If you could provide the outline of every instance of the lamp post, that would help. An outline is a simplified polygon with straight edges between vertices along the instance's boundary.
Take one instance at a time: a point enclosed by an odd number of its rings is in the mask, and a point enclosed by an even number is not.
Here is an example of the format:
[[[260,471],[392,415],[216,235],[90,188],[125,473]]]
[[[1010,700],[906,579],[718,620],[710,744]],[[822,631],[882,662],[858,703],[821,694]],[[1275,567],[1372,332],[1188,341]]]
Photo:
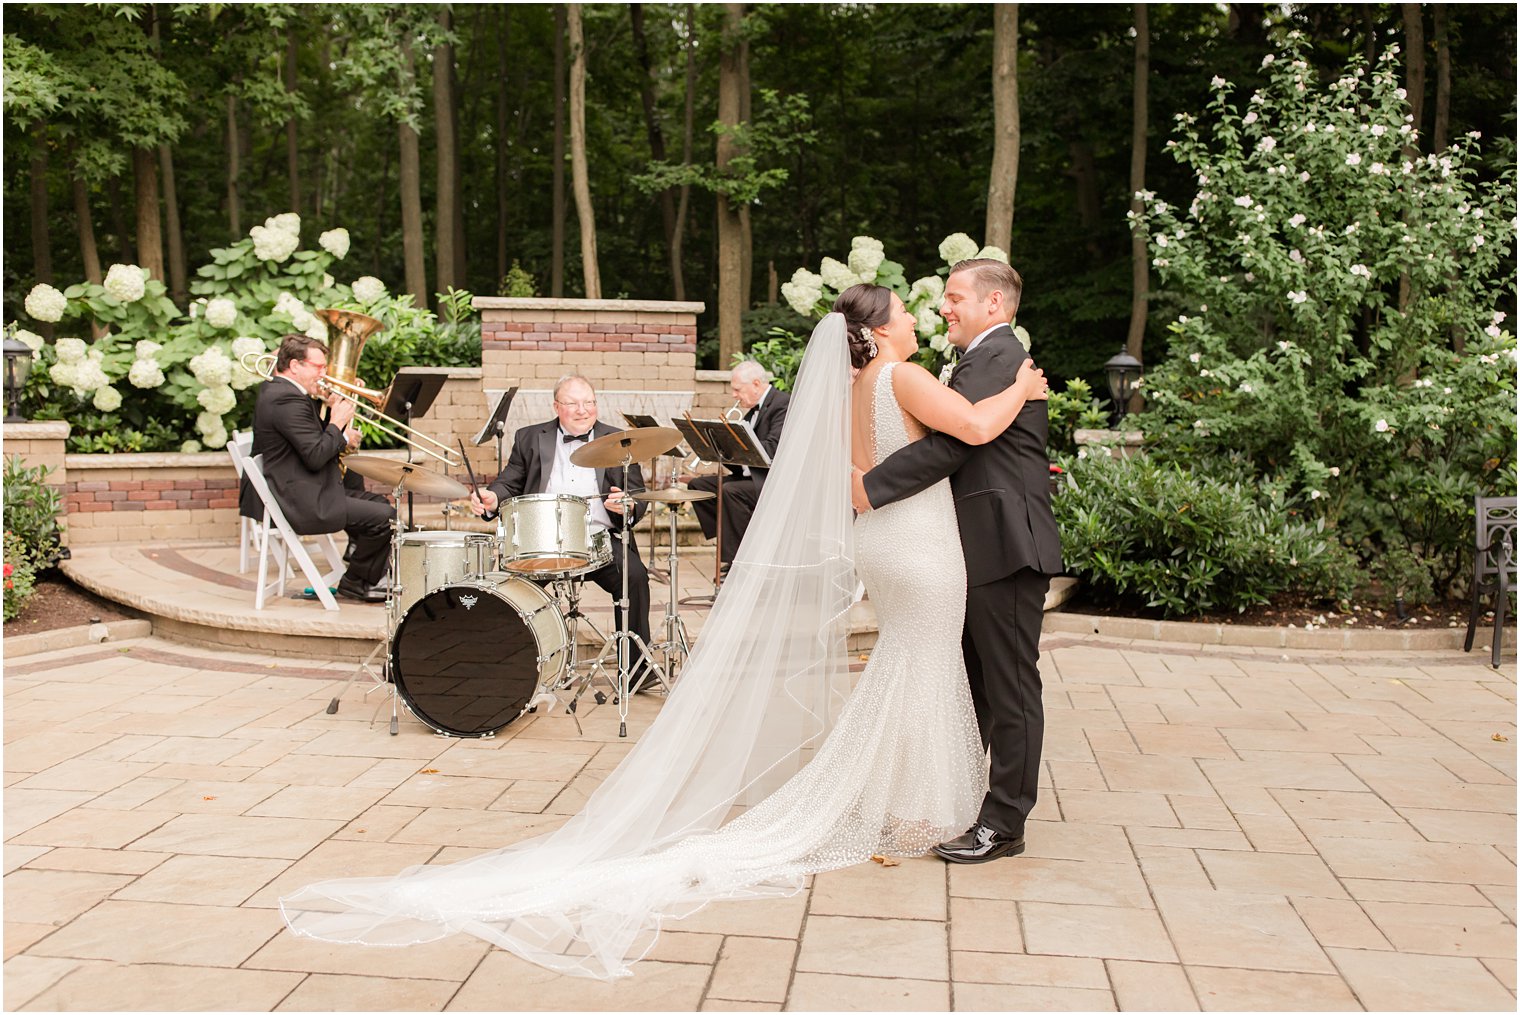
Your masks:
[[[1115,406],[1115,425],[1121,423],[1128,410],[1128,404],[1142,372],[1143,367],[1142,363],[1122,348],[1119,353],[1109,359],[1104,365],[1108,383],[1110,396]]]
[[[3,422],[10,423],[26,422],[26,418],[21,413],[21,394],[25,387],[31,367],[32,350],[24,343],[8,335],[3,344],[4,366],[3,384],[7,410]]]

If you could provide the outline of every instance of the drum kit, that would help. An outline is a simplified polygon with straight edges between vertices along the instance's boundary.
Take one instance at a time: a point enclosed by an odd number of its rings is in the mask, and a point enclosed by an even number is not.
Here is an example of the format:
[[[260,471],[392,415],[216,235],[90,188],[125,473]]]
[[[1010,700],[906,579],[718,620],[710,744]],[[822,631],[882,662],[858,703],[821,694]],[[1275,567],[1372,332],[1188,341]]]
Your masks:
[[[362,672],[391,692],[391,735],[398,734],[397,698],[423,724],[445,737],[489,737],[524,714],[563,703],[573,718],[579,701],[601,679],[619,704],[621,736],[626,736],[628,699],[651,680],[668,692],[691,646],[678,610],[675,511],[670,511],[669,595],[661,638],[650,646],[625,628],[605,637],[579,608],[583,578],[611,563],[613,551],[607,531],[591,525],[588,499],[558,494],[532,494],[500,501],[496,534],[446,530],[407,532],[395,525],[386,608],[386,635],[330,702],[326,712],[335,713],[343,693]],[[577,466],[623,470],[623,490],[631,463],[664,455],[681,441],[678,430],[647,426],[590,440],[570,457]],[[471,492],[455,479],[418,465],[357,453],[345,458],[346,468],[391,487],[398,502],[403,491],[458,500]],[[699,490],[632,491],[632,499],[669,505],[713,497]],[[579,658],[580,624],[603,643],[594,658]],[[627,618],[629,535],[622,543],[623,583],[618,605]],[[375,658],[384,650],[383,672],[375,672]],[[602,690],[593,691],[598,705],[608,700]],[[637,647],[639,664],[629,664]]]

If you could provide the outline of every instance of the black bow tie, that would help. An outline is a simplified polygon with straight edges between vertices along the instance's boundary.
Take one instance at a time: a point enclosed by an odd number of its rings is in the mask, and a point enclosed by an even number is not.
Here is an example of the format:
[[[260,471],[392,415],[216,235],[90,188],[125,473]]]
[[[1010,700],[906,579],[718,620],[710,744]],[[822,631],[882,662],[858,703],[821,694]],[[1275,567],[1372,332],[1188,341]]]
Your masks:
[[[562,438],[562,443],[578,442],[586,442],[590,440],[592,435],[590,431],[580,435],[564,434]]]

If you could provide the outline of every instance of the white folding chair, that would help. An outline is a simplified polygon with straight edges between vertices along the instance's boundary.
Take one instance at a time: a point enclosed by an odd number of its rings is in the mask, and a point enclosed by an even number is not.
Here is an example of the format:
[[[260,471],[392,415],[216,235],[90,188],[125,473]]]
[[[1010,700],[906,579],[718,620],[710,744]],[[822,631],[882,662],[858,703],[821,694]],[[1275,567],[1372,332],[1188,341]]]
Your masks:
[[[262,552],[262,527],[260,521],[240,514],[239,574],[247,573],[251,565],[251,560]],[[233,430],[226,446],[239,482],[244,475],[246,459],[251,456],[252,434]]]
[[[343,572],[342,556],[331,533],[305,537],[296,534],[289,524],[262,471],[262,454],[244,460],[245,473],[264,504],[264,517],[260,527],[261,544],[256,588],[255,609],[262,609],[271,591],[282,596],[292,557],[310,583],[316,595],[326,609],[336,611],[339,607],[329,587]],[[325,574],[319,571],[303,542],[303,538],[315,538],[331,569]],[[267,573],[272,562],[277,573],[271,578]]]

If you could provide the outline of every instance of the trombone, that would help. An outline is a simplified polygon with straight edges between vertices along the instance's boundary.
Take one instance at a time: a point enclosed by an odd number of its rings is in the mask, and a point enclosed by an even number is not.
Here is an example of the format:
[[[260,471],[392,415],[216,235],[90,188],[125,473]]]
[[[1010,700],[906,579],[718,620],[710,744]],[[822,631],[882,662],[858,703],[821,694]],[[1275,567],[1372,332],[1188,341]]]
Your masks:
[[[382,390],[363,387],[356,382],[356,365],[366,339],[382,327],[381,321],[360,313],[334,309],[320,309],[314,312],[339,333],[330,346],[327,368],[318,386],[329,395],[352,402],[355,407],[355,419],[365,423],[395,440],[442,463],[446,468],[457,469],[464,466],[463,457],[447,445],[380,411],[389,399],[390,386]],[[266,379],[272,378],[278,354],[249,352],[239,362],[249,372]]]

